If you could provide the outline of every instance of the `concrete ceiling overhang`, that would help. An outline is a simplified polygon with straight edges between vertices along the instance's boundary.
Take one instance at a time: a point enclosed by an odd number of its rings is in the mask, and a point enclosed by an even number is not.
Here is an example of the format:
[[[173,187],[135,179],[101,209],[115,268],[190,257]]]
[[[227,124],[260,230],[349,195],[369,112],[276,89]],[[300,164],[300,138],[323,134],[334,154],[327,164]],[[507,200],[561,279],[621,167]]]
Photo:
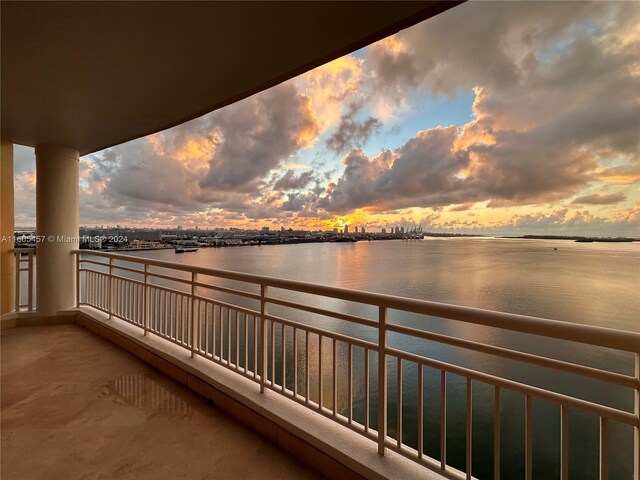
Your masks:
[[[14,143],[33,146],[39,143],[55,143],[75,147],[84,155],[177,125],[256,93],[437,14],[462,2],[415,1],[329,2],[144,2],[1,2],[1,116],[2,138]]]

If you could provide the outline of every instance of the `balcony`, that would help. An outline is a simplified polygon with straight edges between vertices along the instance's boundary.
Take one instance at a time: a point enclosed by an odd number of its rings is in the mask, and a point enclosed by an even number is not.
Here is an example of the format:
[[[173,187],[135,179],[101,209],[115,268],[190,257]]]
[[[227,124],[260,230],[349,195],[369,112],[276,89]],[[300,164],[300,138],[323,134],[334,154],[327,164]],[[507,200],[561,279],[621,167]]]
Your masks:
[[[367,478],[394,477],[404,468],[403,478],[422,477],[428,472],[447,478],[472,478],[473,461],[490,462],[496,479],[513,454],[511,443],[522,444],[524,478],[533,478],[536,467],[534,444],[541,436],[558,450],[560,478],[568,478],[572,452],[589,446],[570,432],[576,413],[598,422],[598,476],[605,479],[625,461],[631,469],[633,452],[637,452],[640,334],[305,283],[111,253],[75,250],[73,254],[76,266],[78,305],[70,313],[72,320],[120,345],[255,428],[257,417],[267,423],[256,430],[292,452],[291,446],[278,440],[286,432],[330,458],[335,470],[319,470],[329,477],[336,477],[336,467]],[[17,298],[26,310],[31,305],[29,283],[33,254],[15,255],[26,265],[16,283]],[[503,422],[512,422],[513,408],[503,408],[515,393],[522,405],[522,439],[503,433]],[[423,327],[430,318],[457,325],[454,336]],[[487,441],[473,432],[477,422],[491,422],[491,449],[479,445]],[[543,337],[550,346],[549,354],[531,353],[526,345],[535,337]],[[482,341],[487,331],[502,331],[514,346]],[[593,393],[618,391],[622,402],[613,406],[611,396]],[[487,368],[487,357],[500,359],[502,369]],[[589,366],[594,352],[609,368]],[[548,431],[549,415],[558,417],[557,431]],[[567,351],[576,352],[581,361],[568,360]],[[282,433],[273,438],[273,428]]]
[[[320,478],[298,461],[208,403],[199,395],[178,384],[108,341],[76,325],[19,327],[2,333],[3,362],[2,381],[2,477],[7,479],[80,478],[100,474],[106,478],[136,477],[142,478],[205,478],[214,471],[223,478],[313,479]],[[251,457],[251,466],[246,461],[246,457]],[[35,446],[39,455],[32,454]]]

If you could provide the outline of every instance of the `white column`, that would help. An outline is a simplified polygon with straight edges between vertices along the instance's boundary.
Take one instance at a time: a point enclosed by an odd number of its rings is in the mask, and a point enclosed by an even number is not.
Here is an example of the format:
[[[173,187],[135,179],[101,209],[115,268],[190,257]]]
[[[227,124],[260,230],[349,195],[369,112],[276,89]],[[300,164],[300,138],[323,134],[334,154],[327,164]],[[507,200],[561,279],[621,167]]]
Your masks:
[[[15,278],[14,257],[12,252],[14,245],[10,238],[14,236],[14,197],[13,174],[13,143],[2,140],[1,144],[0,159],[0,314],[4,314],[12,311],[14,307],[14,286]]]
[[[76,285],[75,262],[71,251],[78,248],[79,222],[79,152],[75,149],[59,145],[41,144],[36,146],[36,226],[37,236],[41,239],[36,248],[36,267],[37,311],[44,316],[52,316],[63,310],[73,309],[75,305]],[[72,238],[71,242],[66,240]]]

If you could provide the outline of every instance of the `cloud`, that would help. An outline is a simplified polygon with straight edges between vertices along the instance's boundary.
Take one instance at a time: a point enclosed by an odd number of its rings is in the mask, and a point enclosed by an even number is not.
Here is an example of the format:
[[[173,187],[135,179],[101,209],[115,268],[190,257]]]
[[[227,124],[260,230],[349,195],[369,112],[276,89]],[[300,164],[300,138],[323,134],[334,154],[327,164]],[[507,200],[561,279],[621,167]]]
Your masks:
[[[640,182],[640,161],[636,160],[634,163],[601,169],[597,173],[597,180],[610,183],[616,183],[624,185],[632,185]]]
[[[472,208],[474,204],[475,203],[470,202],[462,204],[453,206],[448,208],[448,211],[453,212],[457,212],[466,211]]]
[[[563,198],[573,193],[590,180],[590,173],[598,167],[592,157],[571,146],[554,145],[550,140],[540,143],[542,134],[537,131],[520,133],[508,132],[496,134],[501,141],[492,145],[474,144],[462,149],[457,146],[462,136],[456,126],[435,128],[420,132],[401,147],[392,152],[386,151],[371,159],[360,150],[351,151],[343,160],[345,169],[342,175],[321,200],[320,206],[330,211],[343,212],[356,208],[367,208],[373,211],[412,207],[430,207],[490,200],[489,206],[496,207],[516,204],[541,203]]]
[[[376,118],[370,116],[360,122],[355,118],[361,110],[363,106],[362,102],[353,102],[348,105],[346,113],[342,115],[336,129],[327,140],[327,147],[335,153],[340,154],[350,149],[357,148],[362,148],[371,135],[375,131],[380,129],[383,123]]]
[[[165,211],[173,209],[182,209],[186,211],[203,206],[209,201],[216,200],[215,195],[208,196],[206,192],[199,187],[199,171],[193,169],[170,153],[158,152],[154,145],[154,139],[146,138],[112,149],[111,153],[116,159],[114,169],[103,177],[99,172],[95,180],[103,178],[105,182],[104,195],[118,205],[136,205]],[[102,164],[98,159],[95,163]]]
[[[564,225],[566,221],[566,215],[569,209],[561,209],[549,214],[539,213],[520,215],[514,216],[508,223],[516,229],[518,230],[533,231],[543,231],[556,230]]]
[[[255,182],[299,150],[310,146],[318,135],[318,127],[309,97],[301,94],[292,83],[285,83],[264,92],[232,106],[228,109],[222,109],[208,116],[207,122],[210,127],[217,130],[222,139],[210,161],[208,174],[200,181],[200,187],[228,190],[255,191]]]
[[[108,149],[82,158],[80,162],[80,219],[83,224],[123,224],[159,226],[181,223],[210,224],[263,219],[284,219],[293,215],[282,207],[287,198],[270,193],[268,174],[299,151],[316,141],[317,125],[310,99],[289,83],[255,96],[225,109],[157,134]],[[20,225],[35,225],[35,161],[33,149],[15,146],[16,222]],[[314,179],[311,171],[288,178],[291,186],[302,188]],[[240,154],[257,159],[250,169],[237,164]],[[212,174],[212,169],[218,169],[212,186],[204,185],[202,181]],[[223,189],[225,183],[237,188]]]
[[[425,88],[433,94],[451,95],[460,89],[474,89],[473,120],[458,130],[454,127],[426,129],[389,154],[387,162],[380,162],[377,155],[371,158],[353,149],[343,160],[344,172],[327,190],[319,205],[329,211],[344,213],[355,207],[376,211],[414,206],[429,207],[485,201],[493,208],[531,204],[545,204],[566,199],[608,173],[599,163],[613,159],[636,165],[640,142],[636,127],[640,122],[640,98],[637,93],[640,38],[632,29],[634,13],[639,13],[637,4],[563,4],[543,2],[531,3],[491,4],[470,2],[371,47],[368,58],[376,86],[389,97],[405,99]]]
[[[640,12],[637,4],[621,2],[468,2],[415,27],[404,31],[387,41],[374,44],[369,55],[377,84],[382,91],[398,90],[402,98],[426,88],[432,93],[449,95],[461,90],[481,88],[483,93],[477,96],[474,111],[485,127],[495,130],[520,132],[549,123],[561,128],[557,136],[596,149],[599,154],[614,151],[632,155],[637,152],[640,140],[637,134],[639,97],[637,91],[637,80],[640,63],[637,53],[640,43],[635,20]]]
[[[466,200],[491,200],[490,206],[499,206],[555,202],[573,194],[579,189],[587,185],[598,165],[594,154],[575,144],[571,137],[564,137],[561,125],[554,121],[523,131],[491,131],[496,142],[489,144],[472,144],[466,148],[473,160],[464,182],[468,187],[469,194],[474,196]]]
[[[308,205],[308,199],[305,194],[295,193],[290,193],[286,201],[282,205],[282,210],[290,212],[297,212],[305,210]]]
[[[35,189],[36,185],[35,170],[27,171],[24,170],[14,173],[14,205],[15,225],[20,226],[35,226]]]
[[[529,233],[538,233],[543,232],[570,235],[599,236],[637,236],[640,232],[639,224],[640,218],[640,207],[623,211],[611,219],[596,217],[587,211],[576,211],[570,216],[567,209],[559,209],[547,214],[539,213],[514,216],[502,229],[503,230],[507,227],[517,231]]]
[[[19,145],[14,145],[13,149],[14,161],[13,169],[14,177],[14,206],[15,224],[19,226],[35,226],[35,187],[36,183],[35,170],[35,153],[33,148]]]
[[[14,175],[18,175],[29,172],[30,174],[35,168],[35,152],[33,148],[20,145],[14,145],[13,150],[14,170]]]
[[[309,166],[304,164],[290,163],[285,163],[282,165],[284,168],[293,169],[306,169],[310,168]]]
[[[277,179],[273,185],[273,190],[296,190],[304,188],[308,184],[313,180],[313,173],[309,171],[301,173],[297,178],[293,169],[288,169],[286,173]]]
[[[293,84],[312,99],[312,107],[316,116],[320,134],[334,126],[339,120],[343,109],[349,100],[359,97],[362,89],[364,60],[349,56],[345,56],[314,69],[294,79]]]
[[[422,223],[426,231],[491,235],[510,235],[547,234],[573,236],[612,237],[616,236],[640,237],[640,205],[633,208],[616,211],[611,217],[596,216],[585,210],[572,211],[566,208],[540,211],[532,211],[528,213],[517,213],[503,220],[491,221],[470,220],[459,216],[443,215],[437,212],[423,216],[418,223]]]
[[[392,37],[371,46],[368,59],[373,65],[377,86],[380,90],[397,92],[403,98],[405,88],[413,88],[423,85],[436,94],[450,94],[459,89],[490,84],[502,88],[515,84],[526,78],[527,70],[534,66],[540,53],[545,52],[550,43],[566,41],[580,34],[585,23],[592,24],[593,18],[603,19],[609,7],[598,2],[563,3],[559,2],[470,2],[457,7]]]
[[[623,193],[619,192],[618,193],[608,194],[594,194],[582,196],[576,198],[570,203],[575,204],[605,205],[618,203],[626,200],[626,196]]]
[[[336,153],[341,153],[351,148],[362,147],[373,132],[381,127],[381,122],[377,119],[371,116],[360,123],[352,118],[343,116],[336,130],[327,141],[328,148]]]
[[[345,167],[344,173],[334,185],[327,189],[326,195],[320,202],[320,206],[330,211],[346,212],[352,209],[365,207],[373,211],[378,211],[415,206],[428,206],[452,203],[459,203],[460,189],[462,182],[456,175],[469,165],[469,157],[465,151],[454,151],[452,147],[457,137],[457,128],[453,126],[422,131],[394,152],[387,150],[370,159],[362,150],[353,150],[341,160]]]
[[[293,84],[287,83],[273,88],[226,108],[166,131],[127,143],[87,157],[82,162],[83,194],[82,217],[112,219],[111,212],[122,222],[148,221],[155,218],[172,218],[197,217],[198,213],[212,209],[226,209],[245,212],[266,211],[261,198],[267,191],[267,175],[300,150],[306,148],[315,141],[318,129],[310,98],[298,91]],[[312,179],[311,171],[297,177],[291,176],[283,180],[293,187],[295,183],[301,188]],[[271,205],[268,213],[273,214],[280,207]]]

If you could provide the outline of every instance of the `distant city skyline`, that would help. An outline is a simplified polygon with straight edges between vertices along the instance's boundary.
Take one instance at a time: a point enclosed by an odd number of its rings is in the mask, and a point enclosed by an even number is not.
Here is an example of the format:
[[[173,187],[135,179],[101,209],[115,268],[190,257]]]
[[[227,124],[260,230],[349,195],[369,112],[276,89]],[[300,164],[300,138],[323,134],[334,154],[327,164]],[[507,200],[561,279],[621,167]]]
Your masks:
[[[222,227],[323,230],[364,228],[367,232],[422,224],[425,231],[482,234],[541,234],[603,236],[640,236],[640,35],[636,29],[640,6],[637,2],[511,2],[507,3],[469,2],[388,38],[237,103],[171,129],[80,158],[80,223],[86,225],[128,225],[132,227],[203,229]],[[32,148],[15,146],[16,226],[35,225],[35,162]]]

